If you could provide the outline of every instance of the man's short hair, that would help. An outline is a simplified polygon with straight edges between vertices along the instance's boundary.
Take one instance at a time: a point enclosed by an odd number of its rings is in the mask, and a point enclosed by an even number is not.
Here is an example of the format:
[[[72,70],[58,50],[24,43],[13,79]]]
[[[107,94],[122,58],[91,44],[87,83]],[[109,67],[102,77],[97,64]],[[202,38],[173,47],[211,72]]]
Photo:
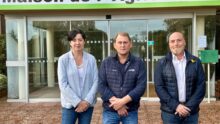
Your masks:
[[[183,36],[183,38],[185,38],[184,33],[183,31],[176,31],[172,32],[169,32],[167,35],[166,39],[167,43],[169,43],[169,39],[172,34],[176,32],[178,32],[182,34]]]
[[[113,43],[115,43],[117,38],[119,35],[122,36],[128,37],[129,41],[131,42],[132,41],[128,33],[126,32],[118,32],[115,37],[113,41]]]

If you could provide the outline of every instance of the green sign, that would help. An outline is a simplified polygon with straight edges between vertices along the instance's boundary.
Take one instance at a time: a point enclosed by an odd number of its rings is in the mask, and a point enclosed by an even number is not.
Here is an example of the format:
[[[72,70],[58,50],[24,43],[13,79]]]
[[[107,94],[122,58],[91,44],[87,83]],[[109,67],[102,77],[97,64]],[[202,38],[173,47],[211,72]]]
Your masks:
[[[200,58],[203,64],[204,63],[217,63],[218,61],[218,50],[204,50],[200,51]]]
[[[154,45],[154,41],[148,41],[148,46],[153,46]]]

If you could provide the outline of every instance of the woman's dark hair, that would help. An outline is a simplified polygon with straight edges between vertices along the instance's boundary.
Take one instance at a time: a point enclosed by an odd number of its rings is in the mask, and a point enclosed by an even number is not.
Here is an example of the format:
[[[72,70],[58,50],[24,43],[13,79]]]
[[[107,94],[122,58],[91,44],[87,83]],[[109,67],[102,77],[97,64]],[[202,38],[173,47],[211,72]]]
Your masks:
[[[68,33],[67,37],[68,41],[72,41],[76,36],[77,34],[81,34],[83,39],[85,40],[86,39],[86,35],[85,34],[82,30],[78,29],[75,29],[69,32]]]

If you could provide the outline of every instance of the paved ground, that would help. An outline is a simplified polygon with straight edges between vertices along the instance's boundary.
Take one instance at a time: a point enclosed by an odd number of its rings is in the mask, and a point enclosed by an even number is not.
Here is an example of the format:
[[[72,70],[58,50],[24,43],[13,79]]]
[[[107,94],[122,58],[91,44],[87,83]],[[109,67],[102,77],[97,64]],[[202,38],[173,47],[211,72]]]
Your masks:
[[[1,98],[0,101],[0,124],[60,124],[61,112],[60,103],[7,103],[5,98]],[[160,116],[159,103],[157,102],[150,102],[142,101],[139,113],[139,124],[162,124]],[[215,101],[217,102],[212,102],[210,103],[204,102],[201,104],[201,108],[199,122],[201,124],[220,124],[220,101]],[[92,124],[101,124],[101,113],[102,111],[101,102],[98,102],[95,107],[92,120]]]

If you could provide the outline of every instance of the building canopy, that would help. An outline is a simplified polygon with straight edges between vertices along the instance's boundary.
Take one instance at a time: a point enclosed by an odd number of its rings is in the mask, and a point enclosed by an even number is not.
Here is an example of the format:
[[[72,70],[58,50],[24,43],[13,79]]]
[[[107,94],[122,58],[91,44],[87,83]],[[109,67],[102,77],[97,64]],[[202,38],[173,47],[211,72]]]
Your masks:
[[[218,0],[0,0],[0,11],[3,10],[64,10],[85,9],[114,9],[133,8],[158,8],[187,7],[211,7],[220,6],[220,1]]]

